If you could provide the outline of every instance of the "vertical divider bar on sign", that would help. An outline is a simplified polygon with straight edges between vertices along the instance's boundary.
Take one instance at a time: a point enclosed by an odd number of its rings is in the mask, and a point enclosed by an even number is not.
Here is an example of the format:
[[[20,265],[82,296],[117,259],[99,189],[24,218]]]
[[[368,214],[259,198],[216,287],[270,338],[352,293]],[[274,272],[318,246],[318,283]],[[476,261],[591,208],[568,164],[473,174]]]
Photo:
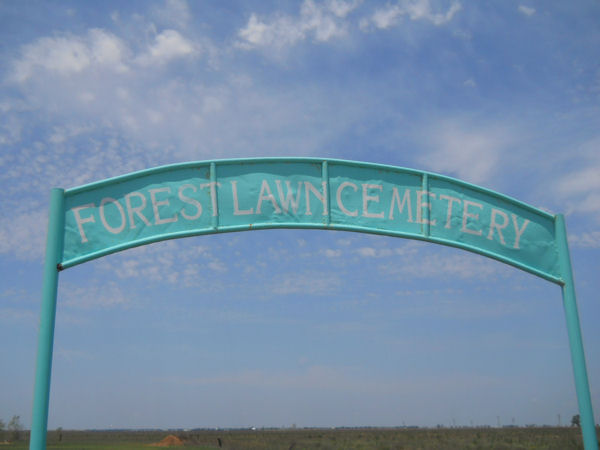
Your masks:
[[[322,182],[324,185],[326,190],[325,197],[327,203],[323,206],[326,208],[327,213],[325,217],[325,226],[329,226],[331,222],[331,203],[330,184],[328,170],[328,163],[325,159],[322,163],[321,172],[322,170]]]
[[[64,189],[54,188],[51,192],[44,272],[42,297],[39,330],[33,405],[30,441],[30,450],[40,450],[46,448],[46,440],[49,405],[51,373],[57,297],[59,265],[62,260],[64,241]]]
[[[557,214],[555,218],[555,237],[557,246],[560,269],[563,281],[562,290],[567,329],[577,397],[580,415],[580,422],[585,450],[598,450],[598,442],[596,433],[588,378],[582,337],[573,276],[564,218],[562,214]]]
[[[217,231],[219,224],[219,218],[218,195],[217,176],[216,169],[216,165],[213,161],[210,164],[210,182],[211,184],[210,189],[210,193],[215,192],[215,198],[214,203],[215,211],[212,211],[212,226],[213,230]]]
[[[422,232],[425,237],[430,237],[430,212],[431,206],[429,192],[429,179],[427,173],[422,173],[422,190],[424,197],[425,195],[426,202],[421,201],[420,204],[417,204],[417,208],[422,212],[423,216],[421,223]],[[424,202],[428,205],[423,212],[422,206]]]

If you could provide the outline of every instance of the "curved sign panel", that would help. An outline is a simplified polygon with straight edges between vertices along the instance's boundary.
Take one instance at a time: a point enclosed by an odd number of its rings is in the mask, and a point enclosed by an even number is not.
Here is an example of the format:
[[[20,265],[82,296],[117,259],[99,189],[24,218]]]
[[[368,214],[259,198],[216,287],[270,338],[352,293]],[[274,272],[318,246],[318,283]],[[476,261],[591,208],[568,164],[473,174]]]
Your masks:
[[[166,239],[212,233],[267,228],[322,228],[366,232],[426,240],[462,248],[500,260],[555,282],[560,282],[556,244],[554,216],[497,193],[444,176],[396,167],[336,160],[290,158],[281,159],[226,160],[165,166],[76,188],[65,192],[65,228],[62,266],[66,268],[122,249]]]
[[[469,250],[509,264],[561,285],[584,441],[586,450],[598,448],[564,220],[562,215],[555,216],[495,192],[441,175],[390,166],[337,160],[306,158],[262,158],[188,163],[154,168],[68,190],[53,189],[51,196],[37,360],[30,449],[45,449],[50,391],[50,380],[59,271],[117,251],[167,239],[206,234],[268,228],[313,228],[355,231],[424,240]]]

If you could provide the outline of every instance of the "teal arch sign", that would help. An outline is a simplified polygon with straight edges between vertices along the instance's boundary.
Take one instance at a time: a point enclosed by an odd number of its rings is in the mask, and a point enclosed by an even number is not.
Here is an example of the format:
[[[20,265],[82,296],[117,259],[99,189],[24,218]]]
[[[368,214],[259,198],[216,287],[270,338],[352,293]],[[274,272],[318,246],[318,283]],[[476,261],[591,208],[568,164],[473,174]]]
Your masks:
[[[52,189],[46,254],[30,449],[45,449],[58,275],[61,270],[122,250],[164,240],[207,234],[275,228],[309,228],[351,231],[417,239],[464,249],[501,261],[545,279],[561,286],[585,448],[598,449],[564,219],[562,215],[553,215],[493,191],[442,175],[391,166],[331,159],[301,158],[259,158],[184,163],[154,168],[66,190]]]

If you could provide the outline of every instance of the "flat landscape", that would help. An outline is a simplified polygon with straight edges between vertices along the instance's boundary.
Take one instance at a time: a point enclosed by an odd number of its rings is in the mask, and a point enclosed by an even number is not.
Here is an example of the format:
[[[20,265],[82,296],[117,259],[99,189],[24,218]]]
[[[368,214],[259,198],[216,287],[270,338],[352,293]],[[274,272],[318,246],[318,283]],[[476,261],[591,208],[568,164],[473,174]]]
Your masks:
[[[224,449],[426,449],[564,449],[583,449],[581,434],[579,428],[555,427],[528,427],[524,428],[443,428],[439,429],[415,428],[288,429],[167,431],[163,430],[83,431],[49,431],[47,444],[49,449],[136,449],[167,448]],[[2,448],[27,448],[26,435],[20,441],[2,444]]]

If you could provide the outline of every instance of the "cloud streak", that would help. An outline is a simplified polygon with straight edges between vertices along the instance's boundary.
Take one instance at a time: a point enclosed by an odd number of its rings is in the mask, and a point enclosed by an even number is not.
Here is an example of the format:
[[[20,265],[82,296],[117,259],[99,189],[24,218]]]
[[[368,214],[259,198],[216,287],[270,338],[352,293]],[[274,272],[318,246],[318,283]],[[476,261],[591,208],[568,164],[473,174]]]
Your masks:
[[[193,43],[186,39],[177,30],[166,30],[155,36],[155,41],[146,51],[134,60],[144,67],[158,65],[162,65],[179,58],[183,58],[194,55],[197,51]]]
[[[382,30],[397,26],[405,16],[411,21],[421,21],[429,23],[435,26],[440,26],[450,22],[462,8],[461,4],[457,2],[452,3],[446,12],[437,12],[432,7],[429,0],[421,0],[403,1],[377,9],[369,16],[362,15],[356,21],[350,20],[350,14],[359,9],[361,1],[330,0],[324,3],[318,3],[311,0],[304,0],[298,16],[278,14],[266,19],[260,17],[256,14],[252,13],[245,27],[239,30],[236,45],[239,49],[250,50],[260,48],[268,48],[280,50],[308,40],[317,43],[323,43],[345,37],[357,30],[368,31],[372,28]]]
[[[552,186],[552,190],[569,205],[569,213],[575,213],[592,214],[600,223],[600,154],[598,151],[600,144],[600,138],[593,138],[573,149],[569,152],[567,161],[562,164],[568,164],[568,170],[563,172]]]
[[[491,125],[481,124],[473,125],[457,119],[451,119],[429,126],[423,133],[422,139],[430,150],[422,155],[419,160],[424,166],[436,172],[451,175],[476,184],[485,184],[502,170],[501,164],[502,160],[506,160],[506,153],[515,140],[515,132],[500,125],[490,124]]]
[[[312,0],[304,0],[301,6],[299,16],[279,15],[265,21],[255,14],[251,15],[245,27],[239,30],[237,46],[242,49],[248,50],[260,47],[271,47],[279,49],[296,44],[309,38],[317,42],[326,42],[344,36],[347,32],[347,24],[342,20],[358,6],[358,1],[330,0],[324,3],[317,3]]]
[[[395,4],[389,4],[382,8],[377,9],[370,18],[361,20],[361,27],[364,31],[371,25],[378,29],[386,29],[397,26],[404,17],[408,18],[412,21],[422,21],[429,22],[436,26],[440,26],[451,21],[458,12],[462,9],[462,5],[458,2],[453,2],[446,12],[434,12],[432,8],[429,0],[417,0],[415,1],[402,1]]]
[[[92,68],[109,70],[121,73],[128,72],[126,61],[129,51],[123,41],[113,34],[101,29],[91,29],[85,36],[78,36],[67,34],[62,36],[41,38],[33,43],[25,45],[21,50],[21,54],[14,64],[10,80],[19,83],[24,83],[35,77],[43,76],[44,72],[61,76],[68,76],[81,73]]]

